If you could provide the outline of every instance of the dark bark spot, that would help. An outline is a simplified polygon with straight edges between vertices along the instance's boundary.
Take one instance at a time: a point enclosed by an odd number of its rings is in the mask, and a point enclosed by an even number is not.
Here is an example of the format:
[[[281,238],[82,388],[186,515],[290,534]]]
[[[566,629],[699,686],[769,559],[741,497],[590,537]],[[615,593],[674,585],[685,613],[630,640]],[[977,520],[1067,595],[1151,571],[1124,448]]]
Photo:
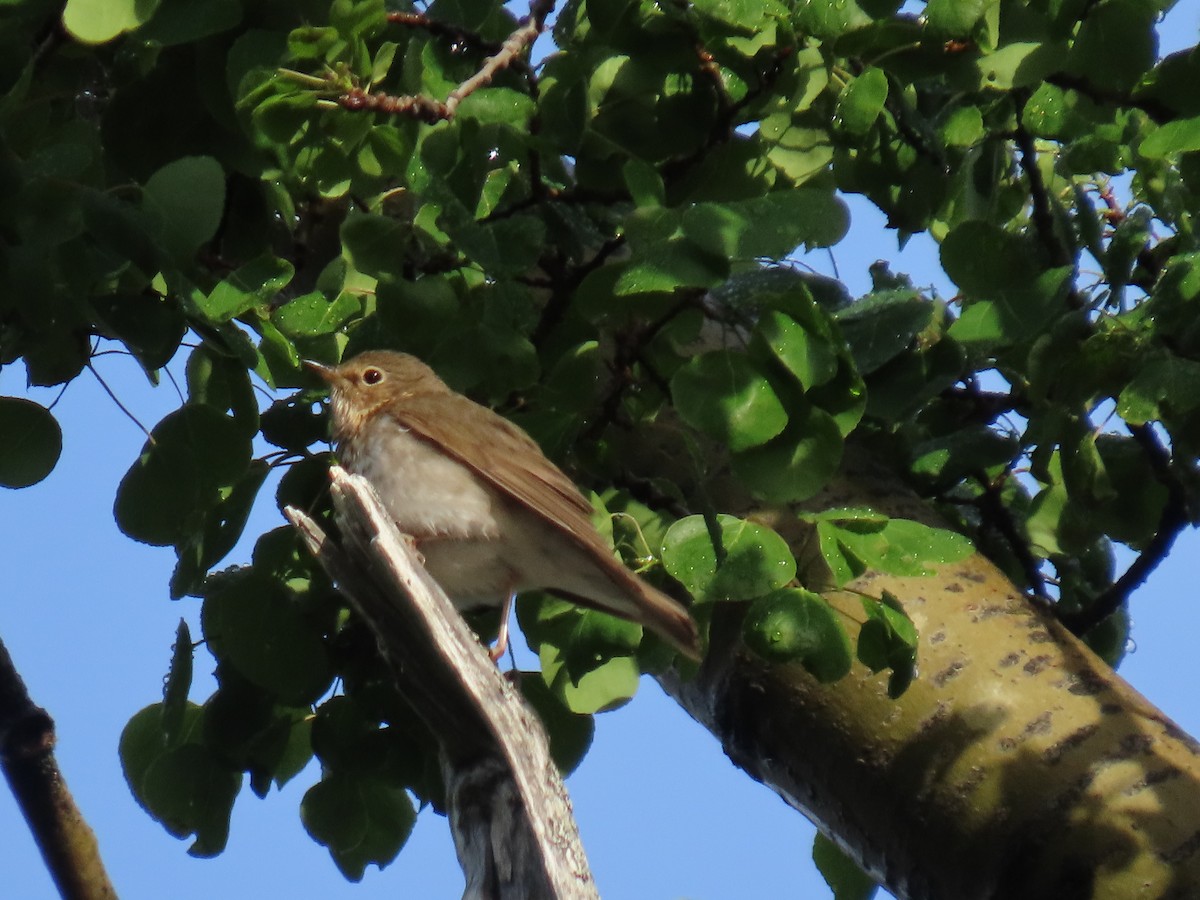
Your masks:
[[[972,622],[976,623],[1006,614],[1008,611],[1005,606],[994,604],[990,604],[979,609],[977,613],[972,618]]]
[[[1010,652],[999,661],[999,667],[1006,668],[1015,665],[1020,661],[1021,655],[1016,652]]]
[[[1023,666],[1023,670],[1028,674],[1035,675],[1045,670],[1053,660],[1053,657],[1046,655],[1041,655],[1031,659]]]
[[[933,676],[932,681],[935,686],[940,688],[958,675],[965,668],[966,664],[963,660],[956,660],[947,667]]]
[[[1028,723],[1022,733],[1027,736],[1037,735],[1049,733],[1052,727],[1052,711],[1044,711]]]
[[[1118,761],[1127,760],[1150,752],[1155,742],[1152,736],[1136,732],[1125,735],[1119,742],[1117,748],[1105,756],[1106,760]]]
[[[1172,865],[1178,865],[1195,854],[1200,848],[1200,832],[1199,830],[1173,850],[1163,855],[1164,861]]]
[[[1086,670],[1071,674],[1071,683],[1068,690],[1071,694],[1082,696],[1093,696],[1103,691],[1106,687],[1105,681],[1096,673]]]
[[[1152,787],[1174,780],[1184,774],[1181,770],[1173,766],[1148,773],[1144,778],[1126,788],[1122,793],[1126,796],[1132,796]]]
[[[1078,729],[1044,751],[1043,758],[1046,763],[1052,765],[1058,763],[1065,754],[1086,741],[1099,731],[1100,726],[1093,722]]]

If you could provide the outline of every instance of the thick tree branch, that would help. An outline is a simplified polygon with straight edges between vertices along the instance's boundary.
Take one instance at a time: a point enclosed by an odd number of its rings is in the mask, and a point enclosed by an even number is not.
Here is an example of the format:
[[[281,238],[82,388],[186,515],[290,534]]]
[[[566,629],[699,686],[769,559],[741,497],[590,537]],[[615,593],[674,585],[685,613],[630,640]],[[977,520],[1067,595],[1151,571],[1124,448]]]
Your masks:
[[[102,863],[95,835],[84,819],[66,785],[53,754],[56,739],[53,720],[45,711],[33,703],[4,645],[0,641],[0,765],[61,895],[68,900],[115,900],[116,894]]]
[[[336,547],[310,518],[292,507],[285,511],[312,551],[374,631],[400,691],[438,739],[451,826],[467,883],[465,897],[510,900],[529,898],[563,898],[591,900],[597,896],[560,775],[552,762],[539,720],[497,668],[444,593],[422,568],[417,551],[397,530],[368,483],[335,467],[331,492],[343,539]]]
[[[862,613],[857,590],[877,597],[884,589],[899,598],[920,632],[919,676],[899,700],[888,699],[886,673],[872,674],[859,664],[839,683],[821,684],[799,665],[768,665],[740,642],[740,612],[731,604],[722,605],[714,621],[711,648],[696,678],[686,681],[668,673],[663,684],[695,718],[715,734],[732,760],[810,818],[897,897],[927,900],[982,900],[988,898],[1123,900],[1133,897],[1189,899],[1200,895],[1200,746],[1124,682],[1055,620],[1052,614],[1027,601],[993,564],[977,555],[926,577],[901,577],[869,572],[846,590],[825,592],[854,641]],[[941,525],[935,515],[886,471],[855,450],[836,481],[812,502],[813,508],[869,506],[890,516]],[[744,497],[741,510],[784,534],[801,560],[812,557],[808,528],[786,509],[761,510]],[[732,488],[722,507],[737,511]]]

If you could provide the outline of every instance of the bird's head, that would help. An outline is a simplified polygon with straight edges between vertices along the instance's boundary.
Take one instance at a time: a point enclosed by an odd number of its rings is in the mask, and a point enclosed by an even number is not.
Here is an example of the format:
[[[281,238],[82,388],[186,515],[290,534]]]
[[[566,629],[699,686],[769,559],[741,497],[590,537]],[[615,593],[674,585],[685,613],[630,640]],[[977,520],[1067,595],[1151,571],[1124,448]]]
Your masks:
[[[429,366],[412,355],[391,351],[368,351],[355,356],[335,367],[305,360],[304,366],[317,374],[329,384],[331,401],[334,436],[339,442],[358,432],[378,410],[420,393],[449,390]]]

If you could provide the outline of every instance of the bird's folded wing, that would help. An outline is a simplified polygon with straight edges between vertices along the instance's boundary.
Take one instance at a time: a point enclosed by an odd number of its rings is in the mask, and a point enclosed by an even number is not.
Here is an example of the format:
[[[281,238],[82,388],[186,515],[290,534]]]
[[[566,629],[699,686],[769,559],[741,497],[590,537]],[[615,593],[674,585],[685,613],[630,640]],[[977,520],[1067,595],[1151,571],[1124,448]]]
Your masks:
[[[519,428],[498,414],[459,395],[440,393],[435,396],[412,396],[388,411],[402,425],[418,436],[441,448],[446,454],[472,470],[502,494],[520,503],[569,535],[587,550],[600,550],[605,557],[612,557],[612,550],[600,540],[592,520],[593,507],[568,477],[545,457],[537,443]],[[469,417],[472,427],[463,427],[459,424]]]

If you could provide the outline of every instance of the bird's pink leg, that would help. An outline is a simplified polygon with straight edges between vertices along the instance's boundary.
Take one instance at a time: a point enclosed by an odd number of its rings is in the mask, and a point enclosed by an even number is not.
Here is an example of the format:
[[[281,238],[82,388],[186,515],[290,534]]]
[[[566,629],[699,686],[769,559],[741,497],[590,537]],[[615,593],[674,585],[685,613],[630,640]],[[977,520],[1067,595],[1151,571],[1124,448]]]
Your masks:
[[[509,621],[516,596],[516,591],[511,589],[507,593],[506,598],[501,608],[501,616],[496,643],[489,650],[489,655],[493,663],[497,663],[504,654],[508,648],[509,632]]]

